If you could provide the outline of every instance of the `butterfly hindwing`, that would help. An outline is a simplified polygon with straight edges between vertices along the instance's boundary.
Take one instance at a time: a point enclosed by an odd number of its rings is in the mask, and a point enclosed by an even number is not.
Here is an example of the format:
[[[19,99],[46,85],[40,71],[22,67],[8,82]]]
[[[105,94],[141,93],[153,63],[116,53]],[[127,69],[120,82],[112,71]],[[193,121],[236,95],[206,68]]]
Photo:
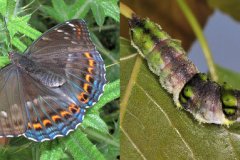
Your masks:
[[[65,96],[61,93],[56,92],[45,86],[39,83],[27,74],[23,72],[21,74],[20,81],[24,87],[22,88],[23,96],[24,94],[25,105],[28,123],[27,124],[27,129],[24,135],[28,138],[35,141],[39,141],[50,140],[55,138],[59,136],[63,136],[67,135],[70,131],[74,130],[82,121],[84,117],[85,113],[85,109],[82,109],[76,105],[74,101]]]

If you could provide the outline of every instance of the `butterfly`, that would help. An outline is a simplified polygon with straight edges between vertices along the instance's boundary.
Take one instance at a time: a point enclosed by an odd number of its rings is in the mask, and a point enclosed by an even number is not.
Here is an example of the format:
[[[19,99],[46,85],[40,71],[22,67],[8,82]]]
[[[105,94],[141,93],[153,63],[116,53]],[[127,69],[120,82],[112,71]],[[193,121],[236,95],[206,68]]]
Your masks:
[[[106,72],[104,62],[101,56],[92,42],[85,21],[76,19],[67,21],[52,28],[46,32],[39,38],[25,51],[23,55],[15,52],[10,52],[9,56],[11,63],[0,70],[0,137],[14,137],[22,135],[31,140],[39,142],[56,139],[56,137],[65,136],[76,128],[83,121],[86,109],[93,106],[99,99],[103,93],[106,82]]]

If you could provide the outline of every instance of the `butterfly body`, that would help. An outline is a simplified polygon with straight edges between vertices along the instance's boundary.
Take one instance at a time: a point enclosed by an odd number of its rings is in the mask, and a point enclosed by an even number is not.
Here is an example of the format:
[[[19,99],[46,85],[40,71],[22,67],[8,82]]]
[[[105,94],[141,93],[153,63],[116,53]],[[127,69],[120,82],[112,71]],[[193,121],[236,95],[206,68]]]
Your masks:
[[[173,39],[157,24],[148,19],[139,18],[135,14],[129,22],[131,41],[133,46],[138,50],[141,56],[145,58],[151,71],[158,76],[161,84],[169,93],[173,94],[174,101],[177,107],[187,109],[199,122],[229,125],[236,121],[239,121],[240,113],[240,91],[232,89],[231,87],[226,87],[218,84],[209,79],[206,74],[200,73],[196,67],[188,58],[181,45],[180,41]]]
[[[106,82],[105,73],[105,66],[101,56],[96,49],[89,36],[86,24],[83,20],[70,20],[54,27],[45,33],[28,48],[23,55],[13,52],[9,54],[12,63],[0,70],[0,137],[10,137],[22,135],[32,140],[39,142],[55,139],[56,137],[65,136],[71,131],[75,130],[79,124],[83,121],[86,109],[94,105],[102,94]]]

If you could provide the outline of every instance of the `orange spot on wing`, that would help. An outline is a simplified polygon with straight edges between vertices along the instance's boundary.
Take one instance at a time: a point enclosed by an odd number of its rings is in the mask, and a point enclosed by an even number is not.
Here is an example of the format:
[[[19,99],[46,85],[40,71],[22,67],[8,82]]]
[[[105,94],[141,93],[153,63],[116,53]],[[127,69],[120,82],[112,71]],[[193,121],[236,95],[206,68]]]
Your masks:
[[[71,113],[67,111],[61,111],[60,114],[64,117],[66,118],[71,115]]]
[[[28,121],[28,128],[31,129],[32,127],[32,126]]]
[[[41,124],[39,123],[33,123],[33,128],[36,130],[41,130],[42,128]]]
[[[43,122],[44,126],[48,126],[51,125],[51,121],[48,119],[44,119]]]
[[[86,58],[90,58],[88,59],[92,58],[92,56],[89,52],[85,52],[84,54]]]
[[[89,84],[85,83],[84,84],[83,88],[84,90],[84,91],[88,92],[88,90]]]
[[[88,73],[85,78],[87,81],[88,82],[90,82],[91,77]]]
[[[93,74],[93,68],[88,68],[88,72],[91,74]]]
[[[77,99],[83,103],[87,103],[88,101],[88,96],[83,92],[81,92],[77,97],[79,98]]]
[[[80,110],[80,108],[76,106],[76,105],[72,103],[73,104],[70,104],[68,108],[71,113],[78,113]]]
[[[61,117],[57,115],[53,115],[52,118],[53,121],[56,122],[61,119]]]
[[[94,67],[94,60],[89,60],[89,66]]]

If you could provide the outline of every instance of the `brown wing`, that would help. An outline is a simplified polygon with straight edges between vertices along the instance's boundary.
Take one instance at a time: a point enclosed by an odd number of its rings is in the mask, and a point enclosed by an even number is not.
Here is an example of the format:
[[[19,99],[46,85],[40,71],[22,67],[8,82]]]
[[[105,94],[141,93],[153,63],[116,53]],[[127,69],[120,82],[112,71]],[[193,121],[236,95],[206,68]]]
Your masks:
[[[56,73],[64,76],[67,80],[67,86],[69,86],[74,94],[72,98],[79,100],[78,104],[83,108],[89,107],[98,101],[99,97],[102,95],[105,83],[106,83],[105,74],[105,66],[102,58],[91,41],[88,30],[86,24],[83,20],[71,20],[57,26],[51,29],[47,32],[42,35],[26,52],[26,54],[30,59],[39,63],[43,66],[50,69]]]
[[[26,115],[26,111],[24,107],[24,101],[22,97],[22,87],[19,82],[19,73],[17,67],[13,65],[9,65],[0,70],[0,137],[5,137],[18,136],[24,133],[27,127],[26,126],[27,122]]]

